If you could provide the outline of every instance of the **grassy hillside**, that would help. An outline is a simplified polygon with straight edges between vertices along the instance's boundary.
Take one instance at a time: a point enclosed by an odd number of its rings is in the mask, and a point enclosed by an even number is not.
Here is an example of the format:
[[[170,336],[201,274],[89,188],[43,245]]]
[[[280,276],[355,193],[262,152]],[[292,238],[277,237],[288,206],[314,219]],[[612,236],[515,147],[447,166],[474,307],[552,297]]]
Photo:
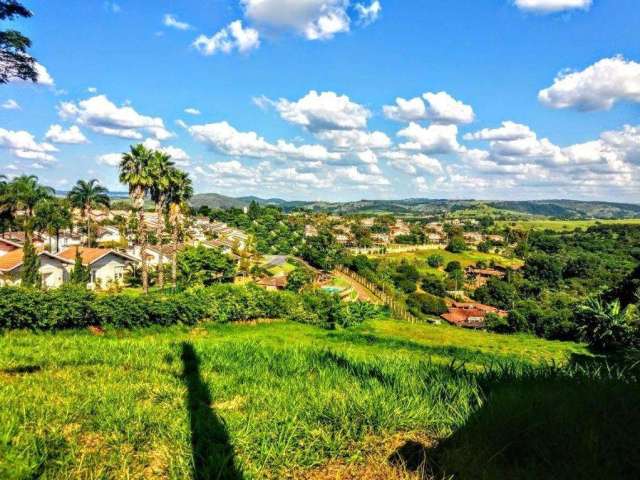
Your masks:
[[[500,221],[496,223],[500,226],[507,226],[514,227],[521,230],[551,230],[560,232],[565,231],[572,231],[579,228],[585,229],[598,224],[612,225],[621,224],[635,225],[640,224],[640,219],[631,219],[601,220],[557,220],[541,219],[517,221]]]
[[[445,326],[412,325],[390,321],[373,321],[353,330],[327,331],[299,324],[211,325],[190,329],[179,327],[128,332],[110,331],[99,337],[82,330],[54,334],[6,333],[0,339],[0,478],[250,478],[423,478],[414,459],[429,456],[428,468],[450,473],[463,472],[457,478],[618,478],[621,472],[637,473],[637,452],[614,449],[633,444],[630,431],[637,432],[637,391],[622,382],[537,365],[546,360],[561,365],[587,353],[580,344],[549,342],[526,336],[508,336],[464,331]],[[554,441],[564,441],[562,462],[555,464],[549,456],[545,427],[558,436]],[[591,477],[565,475],[579,462],[589,463]],[[593,434],[606,427],[610,451],[593,442]],[[578,435],[591,443],[574,450],[567,436]],[[532,422],[533,432],[511,428],[524,420]],[[622,454],[629,456],[621,466],[611,465]],[[495,365],[508,360],[513,368],[500,370]],[[595,394],[585,396],[585,377]],[[577,414],[585,417],[580,427],[572,424]],[[523,449],[517,460],[504,454]],[[555,388],[539,390],[550,381]],[[601,405],[612,407],[604,414]],[[437,439],[450,438],[437,446]]]

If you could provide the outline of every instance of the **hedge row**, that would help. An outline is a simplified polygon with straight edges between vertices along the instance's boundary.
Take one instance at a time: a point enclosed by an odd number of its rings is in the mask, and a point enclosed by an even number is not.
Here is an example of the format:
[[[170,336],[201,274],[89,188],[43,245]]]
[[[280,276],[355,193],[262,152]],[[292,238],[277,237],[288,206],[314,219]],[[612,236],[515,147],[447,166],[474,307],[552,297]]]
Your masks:
[[[80,287],[66,286],[60,289],[45,291],[8,287],[0,288],[0,330],[26,328],[44,330],[87,327],[91,325],[124,328],[179,324],[192,325],[204,321],[218,322],[243,321],[264,318],[285,318],[300,322],[332,327],[337,324],[350,325],[361,321],[377,313],[374,309],[357,308],[339,303],[337,297],[322,292],[300,295],[289,292],[269,292],[254,286],[236,286],[224,284],[177,293],[140,295],[123,293],[117,294],[96,294]]]

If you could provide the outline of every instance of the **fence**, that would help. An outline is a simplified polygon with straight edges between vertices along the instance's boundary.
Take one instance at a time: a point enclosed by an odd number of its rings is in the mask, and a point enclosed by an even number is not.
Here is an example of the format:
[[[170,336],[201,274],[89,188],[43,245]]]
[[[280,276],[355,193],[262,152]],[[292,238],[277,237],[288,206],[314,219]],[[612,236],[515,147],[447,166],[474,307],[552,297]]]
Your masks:
[[[406,309],[403,303],[392,295],[388,294],[382,290],[376,285],[368,280],[364,277],[341,265],[337,265],[336,270],[347,276],[367,289],[385,305],[389,307],[390,310],[397,318],[414,323],[418,320]]]

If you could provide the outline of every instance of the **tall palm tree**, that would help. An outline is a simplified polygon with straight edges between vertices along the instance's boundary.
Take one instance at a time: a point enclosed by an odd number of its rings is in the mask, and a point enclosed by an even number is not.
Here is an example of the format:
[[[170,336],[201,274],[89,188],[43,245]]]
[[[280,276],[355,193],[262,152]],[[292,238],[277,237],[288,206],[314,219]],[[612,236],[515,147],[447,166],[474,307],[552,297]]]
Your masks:
[[[177,170],[173,176],[172,174],[169,188],[166,197],[169,210],[169,219],[172,229],[172,282],[174,290],[177,284],[177,250],[181,227],[182,219],[185,211],[188,211],[188,200],[193,196],[193,189],[192,182],[187,173]]]
[[[68,198],[72,206],[80,210],[82,219],[86,221],[87,235],[87,246],[91,248],[91,216],[92,210],[101,206],[107,208],[111,207],[107,189],[101,185],[97,179],[93,179],[89,181],[78,180],[76,184],[68,194]]]
[[[142,280],[144,292],[148,292],[148,268],[146,255],[147,239],[147,235],[146,226],[144,220],[144,202],[145,196],[153,184],[153,178],[151,170],[151,165],[152,152],[141,144],[130,147],[130,152],[123,154],[120,166],[120,173],[119,177],[120,181],[128,186],[130,195],[134,209],[137,213],[137,217],[138,241],[140,246],[142,267]]]
[[[152,155],[150,164],[151,174],[153,179],[153,183],[150,189],[150,194],[151,198],[155,204],[155,210],[157,219],[156,228],[156,236],[159,247],[158,282],[158,287],[163,289],[164,283],[164,256],[162,248],[164,231],[164,210],[166,203],[166,198],[171,182],[171,177],[175,175],[177,171],[174,167],[174,163],[170,159],[170,155],[156,150]]]
[[[39,184],[38,177],[31,175],[22,175],[15,178],[7,184],[5,196],[7,200],[6,205],[12,218],[16,218],[18,212],[22,211],[22,227],[26,235],[31,241],[31,236],[34,226],[34,210],[39,201],[53,198],[55,191],[51,188]]]

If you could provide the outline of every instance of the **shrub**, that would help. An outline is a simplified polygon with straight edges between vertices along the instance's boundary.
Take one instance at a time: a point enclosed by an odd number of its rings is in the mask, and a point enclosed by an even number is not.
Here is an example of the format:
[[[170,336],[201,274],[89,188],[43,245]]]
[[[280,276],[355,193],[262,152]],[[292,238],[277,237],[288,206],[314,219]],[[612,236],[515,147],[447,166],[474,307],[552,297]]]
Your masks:
[[[442,255],[436,254],[431,254],[427,259],[427,265],[433,268],[437,268],[441,267],[444,263],[444,259]]]
[[[463,237],[459,236],[456,236],[451,239],[446,247],[446,250],[452,253],[460,253],[468,249]]]
[[[436,296],[442,297],[446,296],[446,290],[444,282],[438,277],[434,275],[429,275],[422,279],[422,284],[421,282],[422,289],[426,292]]]
[[[338,320],[338,324],[343,327],[349,327],[358,325],[369,319],[376,317],[380,313],[380,309],[377,306],[367,302],[350,302],[342,305],[342,310],[340,318]]]
[[[407,300],[407,305],[412,313],[419,316],[424,315],[434,315],[439,316],[447,311],[447,307],[444,299],[428,293],[412,293]]]

